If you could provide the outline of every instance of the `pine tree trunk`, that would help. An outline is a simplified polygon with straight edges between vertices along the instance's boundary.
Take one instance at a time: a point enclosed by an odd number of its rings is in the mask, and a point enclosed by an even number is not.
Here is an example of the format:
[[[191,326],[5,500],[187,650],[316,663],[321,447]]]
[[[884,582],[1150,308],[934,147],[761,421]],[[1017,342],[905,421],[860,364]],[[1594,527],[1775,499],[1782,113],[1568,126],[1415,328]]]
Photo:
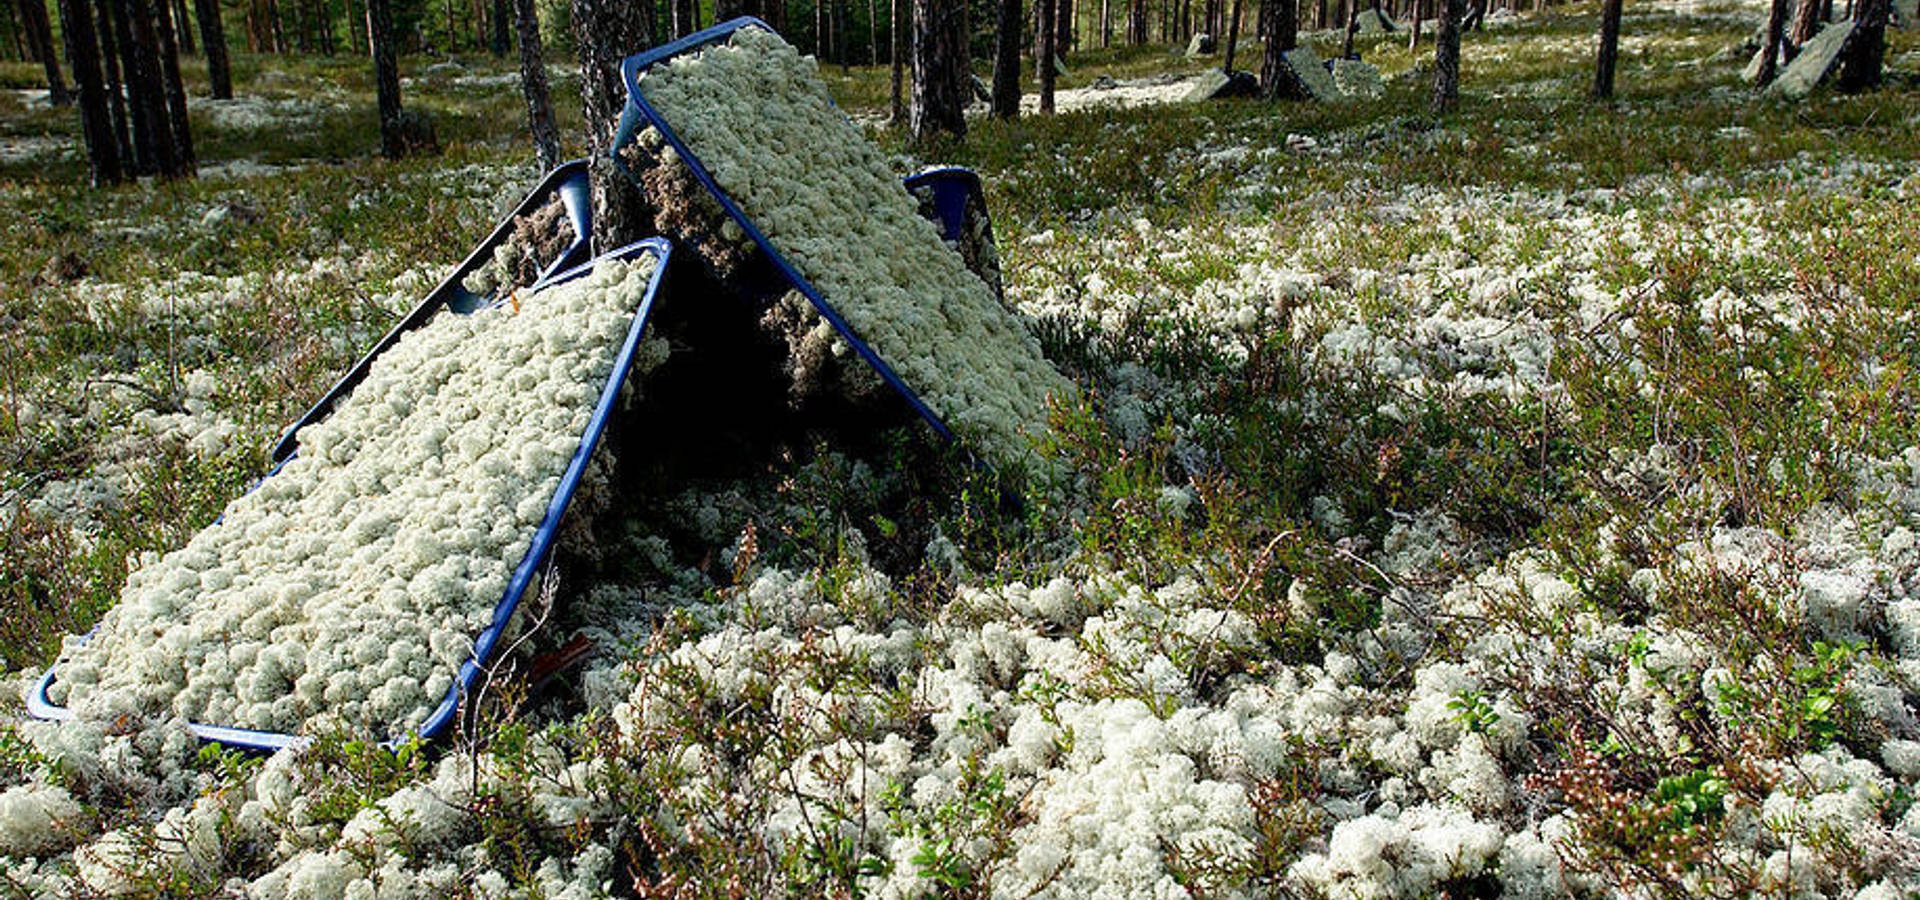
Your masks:
[[[583,106],[590,149],[592,191],[595,214],[593,249],[596,254],[619,248],[648,235],[651,230],[645,199],[624,174],[614,167],[610,158],[621,114],[628,100],[620,68],[623,59],[652,45],[637,0],[572,0],[572,23],[583,76]]]
[[[1789,12],[1789,0],[1771,0],[1762,49],[1762,60],[1757,79],[1757,87],[1764,88],[1774,80],[1778,73],[1778,65],[1785,36],[1784,33]]]
[[[1021,32],[1024,15],[1022,0],[998,0],[996,24],[996,47],[992,91],[992,115],[1005,119],[1015,119],[1018,115],[1021,96],[1020,81],[1020,58]]]
[[[1619,35],[1623,4],[1622,0],[1604,0],[1596,63],[1596,71],[1591,93],[1593,97],[1601,99],[1612,98],[1614,91],[1615,71],[1617,67]]]
[[[1458,104],[1460,68],[1460,24],[1464,11],[1464,0],[1441,0],[1435,38],[1434,77],[1431,105],[1436,112],[1451,110]],[[1619,0],[1607,0],[1615,4]]]
[[[1100,21],[1099,25],[1101,36],[1101,47],[1105,49],[1110,48],[1112,36],[1111,0],[1100,0]]]
[[[913,61],[909,109],[909,132],[917,143],[943,132],[964,139],[966,125],[963,113],[967,94],[966,37],[965,8],[962,0],[916,0],[914,7]]]
[[[1883,67],[1886,48],[1885,31],[1889,16],[1890,0],[1859,0],[1855,7],[1856,30],[1845,49],[1837,77],[1837,88],[1844,92],[1853,93],[1877,88],[1883,81]]]
[[[890,17],[890,89],[890,123],[894,128],[906,124],[906,116],[904,100],[904,71],[907,64],[907,41],[911,24],[902,21],[910,15],[909,10],[915,0],[891,0]]]
[[[20,0],[18,5],[23,27],[32,46],[34,55],[43,63],[49,87],[49,99],[54,106],[65,106],[71,102],[59,63],[58,57],[54,51],[50,20],[44,0]]]
[[[878,62],[878,25],[876,0],[867,0],[868,22],[868,66],[875,66]]]
[[[1053,44],[1053,58],[1063,62],[1071,52],[1074,34],[1073,27],[1073,0],[1052,0],[1055,6],[1055,20]]]
[[[550,170],[560,163],[560,150],[555,131],[549,88],[546,76],[537,13],[533,0],[514,0],[515,18],[523,92],[527,108],[529,127],[542,170]]]
[[[1423,0],[1412,0],[1412,21],[1408,46],[1410,51],[1418,46],[1422,35],[1423,25]],[[1447,0],[1438,0],[1443,4]]]
[[[402,101],[396,58],[391,11],[389,0],[366,0],[369,51],[374,65],[382,154],[389,159],[399,159],[405,155],[406,143],[401,119]]]
[[[1262,34],[1263,50],[1259,75],[1262,97],[1275,100],[1289,86],[1284,84],[1286,71],[1283,54],[1297,46],[1297,9],[1293,0],[1261,0],[1265,11],[1261,21],[1265,27]]]
[[[1786,55],[1789,60],[1796,56],[1800,47],[1816,34],[1820,25],[1820,0],[1799,0],[1788,36],[1788,45]]]
[[[1060,0],[1038,0],[1038,47],[1036,55],[1036,66],[1039,84],[1039,112],[1043,115],[1053,115],[1056,109],[1055,94],[1057,75],[1056,63],[1058,37],[1057,26],[1058,20],[1054,6]]]
[[[90,179],[94,186],[103,186],[121,182],[125,177],[119,145],[112,128],[107,97],[102,78],[98,43],[91,11],[85,0],[57,0],[67,57],[74,74],[84,143],[88,155]]]
[[[123,177],[132,177],[137,170],[121,69],[121,59],[116,32],[118,20],[105,0],[95,0],[92,4],[95,20],[95,32],[98,37],[109,111],[118,148],[118,157]]]
[[[132,142],[133,171],[137,175],[151,175],[164,171],[155,134],[156,127],[162,127],[164,99],[158,104],[153,103],[149,88],[159,83],[157,73],[150,68],[151,61],[143,52],[145,45],[140,39],[128,6],[134,0],[102,0],[109,8],[120,56],[120,67]]]
[[[828,0],[814,0],[814,20],[815,56],[816,60],[823,62],[827,59],[828,40],[827,6]]]
[[[179,65],[179,54],[168,0],[148,0],[157,42],[157,61],[162,79],[168,128],[163,132],[169,141],[168,157],[173,165],[167,174],[171,177],[193,177],[196,168],[189,123],[185,89]]]
[[[1226,42],[1223,56],[1222,71],[1228,74],[1232,74],[1237,47],[1237,40],[1240,28],[1240,22],[1242,11],[1242,0],[1233,0],[1226,27]]]
[[[7,37],[13,48],[12,53],[13,58],[23,61],[31,62],[38,61],[34,55],[23,35],[23,29],[18,20],[19,14],[17,7],[0,3],[0,14],[5,16]]]

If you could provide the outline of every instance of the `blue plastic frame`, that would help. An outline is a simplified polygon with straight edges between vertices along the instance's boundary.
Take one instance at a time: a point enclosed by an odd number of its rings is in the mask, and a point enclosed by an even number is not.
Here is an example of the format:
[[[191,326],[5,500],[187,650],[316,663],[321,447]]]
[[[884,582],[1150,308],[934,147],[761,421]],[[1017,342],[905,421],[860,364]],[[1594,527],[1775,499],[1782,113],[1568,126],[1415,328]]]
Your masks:
[[[748,16],[731,20],[624,59],[621,73],[629,95],[610,154],[615,164],[623,166],[618,153],[635,138],[643,120],[656,129],[685,163],[697,181],[714,197],[731,219],[754,241],[786,279],[795,287],[853,348],[943,439],[958,442],[957,436],[881,356],[869,346],[815,286],[793,267],[745,212],[721,189],[708,170],[656,108],[648,101],[640,87],[639,78],[643,71],[656,63],[729,39],[735,31],[752,26],[778,34],[759,18]],[[957,229],[956,220],[942,223],[945,228]]]
[[[522,201],[502,219],[481,243],[432,291],[362,356],[309,410],[285,429],[270,452],[270,459],[277,463],[291,456],[297,445],[296,432],[328,415],[333,405],[363,380],[374,359],[391,346],[401,335],[424,323],[444,306],[459,312],[469,312],[486,301],[467,291],[462,283],[467,276],[490,261],[496,248],[510,238],[516,219],[543,207],[557,193],[564,203],[575,238],[566,250],[544,267],[535,286],[588,260],[590,253],[592,214],[587,159],[566,162],[548,173]]]
[[[654,255],[656,266],[584,432],[527,550],[495,608],[492,621],[476,639],[471,657],[461,665],[445,697],[428,718],[405,738],[388,738],[386,746],[395,746],[413,737],[431,741],[451,724],[458,712],[461,698],[472,691],[553,544],[565,512],[613,412],[620,390],[630,371],[642,334],[653,310],[671,253],[671,244],[663,238],[649,238],[554,274],[544,275],[534,288],[563,283],[588,273],[601,261]],[[271,752],[305,744],[309,737],[190,722],[190,727],[200,739],[249,750]],[[47,694],[56,677],[56,667],[49,667],[26,697],[27,714],[38,719],[62,721],[72,718],[73,712],[54,703]],[[387,339],[362,362],[366,363],[393,342]],[[276,464],[267,479],[282,468],[290,454]]]

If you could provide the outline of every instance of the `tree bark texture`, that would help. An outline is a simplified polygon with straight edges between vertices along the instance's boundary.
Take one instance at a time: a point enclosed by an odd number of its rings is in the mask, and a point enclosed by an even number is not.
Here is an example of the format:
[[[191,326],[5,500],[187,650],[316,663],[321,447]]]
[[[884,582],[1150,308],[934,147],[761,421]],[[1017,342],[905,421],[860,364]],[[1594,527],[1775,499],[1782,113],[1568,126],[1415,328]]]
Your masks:
[[[533,0],[514,0],[515,17],[523,91],[527,108],[529,127],[541,168],[548,171],[560,163],[560,150],[554,126],[549,87],[546,77],[537,13]]]
[[[1858,0],[1854,8],[1856,28],[1843,52],[1837,77],[1837,86],[1840,91],[1851,93],[1877,88],[1882,82],[1886,45],[1885,30],[1889,20],[1890,0]]]
[[[168,155],[174,164],[167,174],[172,177],[192,177],[195,173],[195,160],[192,143],[184,84],[179,64],[179,54],[168,0],[145,0],[152,17],[157,41],[158,63],[163,82],[170,146]]]
[[[1052,115],[1055,111],[1055,97],[1057,81],[1058,37],[1057,25],[1058,21],[1054,7],[1060,0],[1038,0],[1038,51],[1036,55],[1036,68],[1039,85],[1039,112],[1043,115]]]
[[[1431,104],[1436,112],[1451,110],[1458,103],[1460,67],[1460,23],[1464,12],[1465,0],[1441,0],[1435,38],[1434,79]]]
[[[906,46],[909,27],[902,27],[902,20],[911,14],[906,11],[914,0],[891,0],[890,14],[892,26],[890,30],[890,74],[891,82],[890,105],[890,122],[895,128],[905,123],[904,84],[904,71],[906,64]]]
[[[1614,91],[1615,72],[1617,67],[1619,35],[1623,4],[1622,0],[1604,0],[1599,34],[1595,78],[1592,88],[1592,97],[1603,99],[1612,98]]]
[[[92,13],[85,0],[57,0],[67,58],[74,74],[84,144],[88,155],[90,179],[96,187],[121,182],[125,176],[119,144],[112,127]]]
[[[114,134],[119,150],[120,165],[125,176],[130,178],[137,170],[134,155],[128,112],[125,101],[116,29],[118,22],[105,0],[95,0],[91,5],[95,16],[96,33],[99,38],[101,62]]]
[[[1018,116],[1021,95],[1020,82],[1020,61],[1021,33],[1024,16],[1022,0],[998,0],[992,92],[992,112],[997,118],[1012,119]]]
[[[367,26],[370,54],[374,65],[382,154],[389,159],[400,159],[405,153],[405,141],[401,120],[402,103],[395,50],[390,0],[367,0]]]
[[[1237,40],[1240,28],[1240,23],[1242,12],[1242,0],[1233,0],[1226,27],[1226,41],[1222,67],[1223,72],[1231,74],[1237,49]]]
[[[59,63],[58,55],[54,51],[50,20],[44,0],[19,0],[18,6],[23,30],[35,59],[43,64],[49,88],[49,100],[55,106],[67,106],[71,101]]]
[[[598,255],[647,236],[652,229],[645,199],[628,177],[614,166],[610,156],[627,97],[619,66],[624,58],[648,48],[652,43],[639,9],[641,0],[572,0],[572,24],[583,77],[582,97],[590,152],[590,176],[595,219],[593,250]]]
[[[1262,32],[1263,48],[1259,77],[1262,96],[1272,100],[1290,91],[1283,54],[1297,45],[1297,10],[1293,0],[1261,0],[1266,12],[1261,20],[1266,29]]]
[[[1790,0],[1771,0],[1762,49],[1762,60],[1757,79],[1757,86],[1763,88],[1770,84],[1776,77],[1784,40]]]
[[[967,95],[967,37],[965,7],[962,0],[914,0],[913,68],[909,101],[909,131],[915,141],[924,141],[942,132],[963,139],[966,128],[963,112]]]
[[[232,99],[231,71],[223,25],[218,0],[194,0],[203,49],[207,65],[211,96],[216,99]]]

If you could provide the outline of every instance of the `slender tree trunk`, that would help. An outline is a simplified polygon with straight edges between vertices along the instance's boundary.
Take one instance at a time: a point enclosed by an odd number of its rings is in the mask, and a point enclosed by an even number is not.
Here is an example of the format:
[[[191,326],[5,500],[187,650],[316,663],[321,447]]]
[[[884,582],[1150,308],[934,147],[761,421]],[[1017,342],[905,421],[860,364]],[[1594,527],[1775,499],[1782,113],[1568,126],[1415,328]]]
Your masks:
[[[350,52],[370,52],[370,46],[364,33],[366,20],[364,4],[356,7],[355,0],[345,0],[346,19],[349,31],[348,44]]]
[[[515,20],[519,46],[519,55],[523,92],[527,108],[529,127],[541,168],[549,171],[560,163],[560,150],[554,126],[550,94],[545,69],[537,15],[533,0],[514,0]]]
[[[1315,9],[1314,28],[1317,30],[1325,30],[1328,26],[1328,0],[1317,0]]]
[[[995,54],[992,91],[992,115],[1009,120],[1018,117],[1021,96],[1020,83],[1020,59],[1021,31],[1024,14],[1021,0],[998,0]]]
[[[111,125],[109,107],[103,82],[92,13],[85,0],[57,0],[67,57],[74,74],[84,143],[88,156],[90,180],[96,187],[118,183],[125,178],[119,146]]]
[[[109,109],[115,138],[118,145],[118,157],[123,177],[132,177],[137,171],[128,112],[124,94],[119,43],[116,37],[118,18],[105,0],[97,0],[92,4],[96,17],[96,33],[99,38],[102,64]]]
[[[1358,27],[1358,19],[1360,12],[1357,2],[1352,2],[1345,25],[1341,58],[1350,59],[1355,57],[1354,48],[1354,42]]]
[[[1436,113],[1450,110],[1458,104],[1460,68],[1460,22],[1464,12],[1464,0],[1441,0],[1435,39],[1434,78],[1431,104]],[[1607,0],[1615,4],[1619,0]]]
[[[868,24],[868,66],[875,66],[878,62],[878,28],[877,5],[876,0],[867,0]]]
[[[1112,36],[1111,0],[1100,0],[1100,19],[1099,23],[1101,47],[1105,49],[1110,48]]]
[[[211,97],[224,100],[232,98],[231,74],[223,25],[218,0],[195,0],[198,11],[198,22],[207,65]]]
[[[159,104],[152,103],[148,88],[159,84],[158,74],[150,68],[151,60],[143,55],[144,45],[138,38],[128,6],[133,0],[103,0],[110,10],[120,57],[120,67],[132,142],[133,171],[137,175],[152,175],[163,171],[162,163],[156,155],[158,151],[154,131],[163,115]]]
[[[914,4],[914,32],[909,115],[909,132],[917,143],[944,132],[956,138],[965,138],[966,125],[963,113],[967,94],[966,8],[961,0],[917,0]]]
[[[268,20],[271,32],[271,40],[274,53],[284,55],[287,51],[287,46],[282,18],[282,12],[277,0],[267,0]]]
[[[1412,0],[1412,21],[1408,46],[1410,51],[1418,47],[1422,34],[1423,26],[1423,0]],[[1447,0],[1437,0],[1444,4]]]
[[[1226,27],[1227,33],[1225,49],[1223,57],[1222,71],[1231,75],[1236,52],[1242,9],[1242,0],[1233,0]]]
[[[653,44],[638,10],[638,0],[572,0],[572,24],[583,76],[582,98],[590,149],[592,194],[595,213],[593,249],[596,254],[619,248],[648,235],[652,229],[646,201],[637,188],[613,165],[609,155],[613,150],[620,117],[628,99],[620,68],[622,59]]]
[[[1883,79],[1883,67],[1886,48],[1885,31],[1889,16],[1890,0],[1861,0],[1855,6],[1856,30],[1844,52],[1837,78],[1837,88],[1843,92],[1854,93],[1879,87]]]
[[[1055,6],[1055,20],[1053,46],[1053,57],[1057,60],[1065,60],[1072,50],[1073,36],[1073,0],[1052,0]]]
[[[895,128],[907,123],[904,100],[904,72],[907,54],[906,45],[910,26],[902,20],[911,14],[908,10],[915,0],[890,0],[890,47],[891,109],[890,122]]]
[[[832,25],[835,41],[837,61],[841,68],[843,77],[850,72],[850,51],[846,30],[846,0],[833,0],[833,20]]]
[[[1039,112],[1043,115],[1052,115],[1056,111],[1055,94],[1057,78],[1056,68],[1058,35],[1057,28],[1058,20],[1054,6],[1060,0],[1038,0],[1038,15],[1039,49],[1036,62],[1039,85]]]
[[[1619,35],[1623,4],[1622,0],[1604,0],[1598,44],[1595,77],[1591,92],[1593,97],[1601,99],[1612,98],[1614,91],[1615,71],[1617,66]]]
[[[18,7],[0,3],[0,15],[5,15],[7,36],[12,46],[13,57],[21,61],[38,62],[24,37],[24,27],[19,22],[19,12]]]
[[[1820,25],[1820,0],[1799,0],[1796,6],[1791,28],[1788,33],[1788,44],[1786,55],[1789,60],[1796,56],[1800,47],[1814,36]]]
[[[1790,0],[1771,0],[1762,49],[1762,59],[1757,81],[1757,87],[1763,88],[1770,84],[1777,76]]]
[[[382,154],[389,159],[398,159],[405,155],[406,143],[401,121],[402,101],[395,50],[390,0],[367,0],[367,32],[369,36],[369,47],[375,71]]]
[[[168,125],[169,153],[173,165],[167,174],[171,177],[193,177],[196,168],[189,123],[185,88],[179,65],[178,46],[167,0],[149,0],[157,42],[158,62],[164,90]]]
[[[1294,0],[1261,0],[1266,12],[1261,20],[1265,27],[1262,33],[1263,49],[1259,77],[1262,95],[1269,100],[1279,97],[1285,87],[1286,69],[1283,54],[1297,46],[1297,8]]]
[[[815,54],[816,59],[822,62],[827,61],[828,37],[827,4],[830,0],[815,0],[814,6]]]
[[[53,45],[50,20],[44,0],[20,0],[18,5],[24,30],[33,48],[33,53],[44,67],[49,88],[49,99],[54,106],[67,106],[71,101]]]

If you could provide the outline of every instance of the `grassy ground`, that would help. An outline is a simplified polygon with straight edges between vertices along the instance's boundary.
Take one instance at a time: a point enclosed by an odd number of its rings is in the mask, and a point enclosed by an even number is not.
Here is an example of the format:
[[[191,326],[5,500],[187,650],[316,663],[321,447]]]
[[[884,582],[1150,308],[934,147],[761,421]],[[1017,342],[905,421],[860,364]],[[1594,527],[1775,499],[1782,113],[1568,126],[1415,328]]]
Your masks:
[[[64,853],[108,829],[145,849],[119,864],[138,893],[201,895],[322,885],[321,870],[441,872],[480,896],[682,887],[714,895],[1082,896],[1095,893],[1285,896],[1906,895],[1920,887],[1920,723],[1920,465],[1914,315],[1920,304],[1920,41],[1894,31],[1885,90],[1787,105],[1754,98],[1723,51],[1752,31],[1753,9],[1629,9],[1616,100],[1585,98],[1597,9],[1581,4],[1467,35],[1459,111],[1426,112],[1429,51],[1392,36],[1358,46],[1388,79],[1384,98],[1336,106],[1236,101],[973,123],[965,143],[910,150],[895,132],[874,137],[903,162],[961,162],[985,176],[1011,295],[1090,397],[1047,448],[1069,474],[1065,496],[1036,492],[1016,514],[982,502],[964,471],[920,478],[878,454],[775,464],[761,483],[690,488],[661,513],[693,522],[640,582],[664,615],[625,635],[637,646],[587,679],[600,714],[495,711],[495,736],[460,748],[481,764],[444,835],[377,820],[411,789],[449,790],[448,766],[332,741],[295,764],[140,751],[144,789],[59,763],[46,737],[0,730],[0,753],[86,802],[74,834],[40,864],[9,858],[0,889],[31,896],[101,873],[100,852]],[[445,154],[393,164],[375,159],[369,82],[360,61],[240,58],[234,108],[195,105],[200,180],[90,191],[71,152],[0,156],[0,423],[0,669],[36,670],[108,608],[139,555],[179,546],[263,471],[265,445],[533,182],[514,84],[501,61],[463,56],[459,72],[408,61],[407,103],[432,111]],[[1199,68],[1166,47],[1081,52],[1063,86]],[[72,136],[71,118],[0,94],[0,143]],[[849,112],[884,109],[886,70],[821,73]],[[213,851],[168,851],[188,808],[210,810]],[[916,526],[906,547],[897,497],[931,491]],[[637,588],[632,580],[579,590],[582,607]],[[579,132],[578,107],[562,102],[561,133]]]

